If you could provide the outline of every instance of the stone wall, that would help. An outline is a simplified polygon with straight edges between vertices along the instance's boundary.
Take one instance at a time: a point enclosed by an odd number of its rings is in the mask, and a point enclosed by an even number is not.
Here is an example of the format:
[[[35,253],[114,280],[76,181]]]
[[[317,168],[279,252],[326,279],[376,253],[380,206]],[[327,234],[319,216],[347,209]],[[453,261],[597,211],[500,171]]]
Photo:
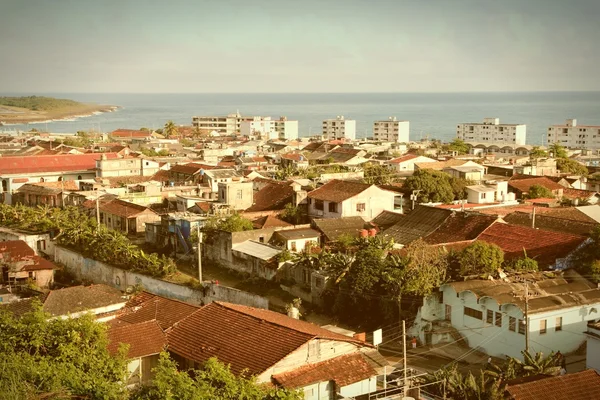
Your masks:
[[[268,309],[269,305],[268,299],[260,296],[229,287],[210,282],[204,282],[204,288],[196,289],[187,286],[169,282],[134,272],[124,270],[92,259],[87,258],[80,254],[60,246],[55,246],[54,260],[64,266],[66,270],[80,280],[85,280],[109,285],[124,291],[140,283],[146,291],[154,294],[195,304],[201,305],[216,301],[221,301],[261,308]]]

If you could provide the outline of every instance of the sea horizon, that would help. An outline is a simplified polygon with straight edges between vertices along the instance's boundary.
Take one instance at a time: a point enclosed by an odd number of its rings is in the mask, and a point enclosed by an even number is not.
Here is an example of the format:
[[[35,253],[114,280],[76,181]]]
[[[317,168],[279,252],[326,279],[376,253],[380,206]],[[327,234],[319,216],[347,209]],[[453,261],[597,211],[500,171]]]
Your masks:
[[[109,132],[121,128],[138,129],[142,127],[158,129],[171,119],[178,125],[191,125],[193,116],[230,114],[238,111],[245,116],[261,115],[276,118],[286,116],[290,119],[299,121],[299,136],[311,136],[320,133],[323,119],[340,116],[357,121],[357,138],[371,136],[373,121],[386,119],[391,116],[410,121],[410,139],[415,141],[426,138],[450,141],[455,137],[456,124],[463,123],[482,122],[485,117],[499,117],[501,123],[519,123],[527,125],[527,144],[544,145],[545,133],[550,125],[563,124],[568,118],[576,118],[580,124],[600,125],[600,91],[591,91],[453,92],[306,92],[286,93],[282,92],[262,93],[240,92],[199,93],[187,92],[181,93],[43,92],[9,92],[0,96],[46,96],[66,98],[82,102],[122,107],[113,112],[72,119],[68,121],[55,121],[3,126],[0,131],[14,130],[25,131],[34,128],[59,133],[74,133],[80,130],[90,130]]]

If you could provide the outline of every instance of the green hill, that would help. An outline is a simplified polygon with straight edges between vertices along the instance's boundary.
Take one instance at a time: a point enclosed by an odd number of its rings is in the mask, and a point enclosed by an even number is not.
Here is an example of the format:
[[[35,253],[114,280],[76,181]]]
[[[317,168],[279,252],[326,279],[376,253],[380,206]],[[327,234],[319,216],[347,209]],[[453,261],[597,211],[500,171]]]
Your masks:
[[[27,96],[25,97],[0,97],[0,105],[5,106],[23,108],[34,111],[52,111],[60,109],[82,106],[84,104],[71,100],[40,96]]]

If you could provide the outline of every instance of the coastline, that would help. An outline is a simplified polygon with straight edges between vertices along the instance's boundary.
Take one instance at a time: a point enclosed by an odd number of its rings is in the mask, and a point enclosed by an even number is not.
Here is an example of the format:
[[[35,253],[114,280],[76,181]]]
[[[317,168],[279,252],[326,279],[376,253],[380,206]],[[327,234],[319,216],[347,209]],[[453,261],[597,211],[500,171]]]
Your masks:
[[[102,105],[87,105],[76,110],[49,112],[44,112],[28,111],[2,114],[0,112],[0,126],[10,126],[28,124],[39,124],[63,121],[74,121],[78,119],[116,111],[122,108],[122,106]]]

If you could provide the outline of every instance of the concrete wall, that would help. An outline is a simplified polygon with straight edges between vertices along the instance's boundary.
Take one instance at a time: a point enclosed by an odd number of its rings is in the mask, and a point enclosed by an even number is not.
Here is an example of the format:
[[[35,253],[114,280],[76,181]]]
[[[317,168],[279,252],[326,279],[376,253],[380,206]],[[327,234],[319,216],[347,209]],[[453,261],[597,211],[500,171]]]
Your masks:
[[[587,335],[586,358],[586,368],[592,368],[599,372],[600,372],[600,338],[595,336]],[[588,332],[596,335],[600,335],[600,330],[592,328],[588,328]]]
[[[246,292],[213,283],[205,282],[204,289],[194,289],[190,287],[169,282],[137,273],[128,271],[94,260],[85,257],[80,254],[59,246],[55,246],[55,261],[63,265],[67,271],[80,280],[89,280],[95,283],[106,284],[124,291],[129,287],[140,284],[150,293],[195,304],[205,304],[215,301],[221,301],[261,308],[268,309],[268,299]]]

